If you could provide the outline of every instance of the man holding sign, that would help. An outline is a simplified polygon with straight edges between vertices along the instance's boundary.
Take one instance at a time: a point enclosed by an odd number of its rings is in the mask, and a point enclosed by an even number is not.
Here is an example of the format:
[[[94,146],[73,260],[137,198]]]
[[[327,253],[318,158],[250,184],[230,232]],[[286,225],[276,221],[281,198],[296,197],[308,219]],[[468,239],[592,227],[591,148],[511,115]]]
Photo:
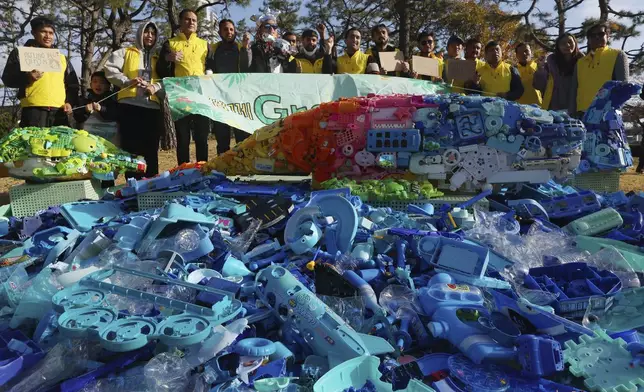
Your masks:
[[[410,69],[408,62],[404,61],[404,56],[400,50],[389,43],[389,30],[384,24],[380,24],[373,27],[371,31],[372,39],[375,43],[375,45],[366,50],[365,54],[372,56],[374,60],[378,65],[380,69],[380,73],[392,76],[396,76],[407,75]],[[393,53],[393,56],[387,54],[388,62],[381,58],[381,53]],[[391,57],[393,57],[393,61],[391,61]]]
[[[78,103],[79,85],[78,78],[72,66],[68,64],[66,58],[55,49],[54,42],[55,27],[51,19],[44,17],[37,17],[30,22],[34,39],[29,40],[24,47],[14,49],[10,54],[2,76],[2,80],[7,88],[17,88],[21,107],[21,115],[20,126],[50,127],[60,125],[68,125],[68,115],[72,113],[72,108]]]

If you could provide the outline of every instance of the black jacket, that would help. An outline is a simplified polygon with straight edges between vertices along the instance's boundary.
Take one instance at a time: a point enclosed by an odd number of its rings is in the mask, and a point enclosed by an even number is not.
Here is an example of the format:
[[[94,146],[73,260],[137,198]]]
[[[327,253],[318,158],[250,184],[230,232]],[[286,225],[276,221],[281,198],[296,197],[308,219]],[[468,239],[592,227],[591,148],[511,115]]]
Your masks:
[[[248,72],[249,66],[249,51],[240,47],[240,45],[235,42],[231,43],[220,42],[210,45],[206,61],[206,70],[210,70],[214,73],[218,74],[223,73],[229,73]]]
[[[271,68],[269,62],[272,57],[277,57],[281,64],[283,73],[295,73],[295,62],[293,58],[286,58],[281,54],[277,54],[275,50],[266,49],[264,41],[255,41],[251,46],[251,59],[249,72],[254,73],[271,73]]]
[[[101,119],[107,122],[115,122],[117,119],[117,101],[114,96],[100,102],[101,108],[99,115]],[[98,102],[112,93],[109,91],[100,96],[96,95],[91,89],[87,94],[87,97],[80,100],[80,105],[84,106],[90,103]],[[74,119],[80,126],[92,115],[84,109],[78,109],[74,111]]]
[[[25,97],[25,92],[26,88],[29,84],[30,80],[27,72],[21,72],[18,51],[17,47],[10,52],[2,76],[2,80],[5,86],[11,88],[18,88],[18,93],[17,98],[21,99]],[[69,61],[68,60],[64,73],[64,80],[66,96],[66,102],[75,107],[78,102],[80,85],[78,77]],[[34,47],[38,46],[34,39],[31,39],[23,46]]]
[[[373,59],[378,65],[380,69],[382,68],[380,60],[379,52],[380,52],[377,46],[372,46],[372,47],[368,49],[366,53],[372,55]],[[388,44],[385,48],[384,52],[395,52],[396,48],[392,45]],[[397,76],[397,72],[395,71],[390,71],[385,75],[392,76]]]

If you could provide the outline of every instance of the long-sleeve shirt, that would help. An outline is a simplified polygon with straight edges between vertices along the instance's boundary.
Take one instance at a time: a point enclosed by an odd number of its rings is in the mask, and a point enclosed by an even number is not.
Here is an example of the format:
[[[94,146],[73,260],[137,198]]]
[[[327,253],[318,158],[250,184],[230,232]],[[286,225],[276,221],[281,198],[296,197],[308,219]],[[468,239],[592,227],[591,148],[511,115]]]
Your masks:
[[[250,49],[243,48],[241,45],[235,42],[218,42],[210,46],[206,60],[206,70],[210,70],[214,73],[229,73],[248,72],[250,65]]]
[[[20,63],[18,49],[14,48],[11,52],[7,60],[2,76],[2,81],[6,87],[18,89],[17,98],[21,100],[21,105],[24,107],[28,106],[47,107],[61,107],[64,103],[68,103],[73,106],[77,105],[79,97],[80,83],[72,65],[61,54],[61,61],[64,68],[63,72],[62,83],[57,82],[58,78],[48,78],[49,74],[56,74],[54,73],[45,72],[43,77],[39,80],[32,83],[27,72],[20,71]],[[30,47],[38,47],[37,43],[33,38],[24,45]],[[39,91],[45,95],[41,97],[26,97],[29,89],[29,95],[33,94]]]

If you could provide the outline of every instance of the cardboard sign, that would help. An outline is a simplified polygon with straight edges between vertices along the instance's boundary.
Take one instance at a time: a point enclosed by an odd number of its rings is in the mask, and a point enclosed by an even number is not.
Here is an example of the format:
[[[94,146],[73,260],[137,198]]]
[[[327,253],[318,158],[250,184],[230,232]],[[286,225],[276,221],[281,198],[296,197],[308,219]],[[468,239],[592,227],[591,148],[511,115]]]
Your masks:
[[[404,56],[403,52],[400,51],[396,52],[379,52],[380,66],[388,72],[399,71],[403,71]]]
[[[58,49],[51,49],[31,47],[19,47],[18,49],[20,65],[20,70],[23,72],[29,72],[35,70],[43,72],[62,72],[62,65],[60,59],[60,53]]]
[[[476,62],[474,61],[453,59],[449,59],[447,62],[447,81],[445,81],[449,83],[453,80],[460,81],[464,81],[475,80],[476,70]]]
[[[441,78],[442,76],[439,71],[439,60],[433,58],[418,56],[413,56],[412,59],[413,70],[417,73],[421,75],[434,77]]]

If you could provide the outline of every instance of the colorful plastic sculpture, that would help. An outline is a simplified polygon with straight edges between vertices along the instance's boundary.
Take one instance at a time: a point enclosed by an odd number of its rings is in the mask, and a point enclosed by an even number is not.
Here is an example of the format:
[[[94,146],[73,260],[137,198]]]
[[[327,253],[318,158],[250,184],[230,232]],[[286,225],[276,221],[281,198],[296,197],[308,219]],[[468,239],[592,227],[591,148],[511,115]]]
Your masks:
[[[319,183],[335,178],[360,181],[369,180],[396,179],[425,182],[436,179],[439,188],[474,190],[478,188],[490,188],[495,184],[528,183],[545,183],[552,179],[564,179],[576,171],[581,159],[586,132],[584,124],[562,112],[547,111],[534,106],[522,105],[492,97],[453,95],[403,95],[359,97],[321,104],[316,108],[291,115],[263,128],[228,152],[209,162],[207,167],[232,175],[267,174],[313,174],[314,182]],[[615,136],[624,130],[617,110],[625,99],[640,88],[632,84],[612,82],[605,85],[596,101],[597,105],[604,103],[601,116],[586,115],[586,119],[592,119],[594,140],[603,142],[583,155],[593,162],[598,148],[613,145],[609,150],[620,156],[617,163],[608,165],[613,168],[624,168],[632,163],[626,144],[614,144]],[[606,168],[606,164],[597,167]]]
[[[84,131],[65,127],[42,128],[30,127],[15,129],[0,141],[0,177],[12,177],[24,179],[34,182],[48,182],[84,179],[93,177],[100,180],[112,180],[117,177],[119,172],[132,171],[145,171],[146,165],[142,157],[137,157],[119,149],[109,141]]]

